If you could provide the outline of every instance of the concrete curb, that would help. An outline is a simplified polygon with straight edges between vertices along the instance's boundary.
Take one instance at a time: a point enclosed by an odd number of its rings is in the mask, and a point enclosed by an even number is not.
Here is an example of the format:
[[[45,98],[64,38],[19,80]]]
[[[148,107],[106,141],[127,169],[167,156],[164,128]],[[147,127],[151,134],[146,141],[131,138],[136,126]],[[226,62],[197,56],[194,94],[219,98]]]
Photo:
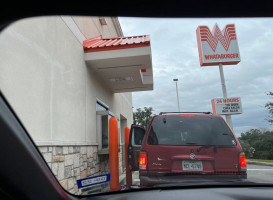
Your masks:
[[[119,184],[121,185],[125,185],[126,181],[126,174],[124,173],[120,175],[119,178]]]
[[[134,171],[133,173],[132,171],[132,179],[133,183],[131,184],[135,185],[139,185],[139,173],[138,171]],[[121,185],[125,185],[126,183],[126,174],[124,173],[120,175],[119,178],[119,184]]]
[[[247,164],[252,164],[264,166],[272,166],[273,168],[273,163],[260,162],[256,161],[251,161],[247,160]]]

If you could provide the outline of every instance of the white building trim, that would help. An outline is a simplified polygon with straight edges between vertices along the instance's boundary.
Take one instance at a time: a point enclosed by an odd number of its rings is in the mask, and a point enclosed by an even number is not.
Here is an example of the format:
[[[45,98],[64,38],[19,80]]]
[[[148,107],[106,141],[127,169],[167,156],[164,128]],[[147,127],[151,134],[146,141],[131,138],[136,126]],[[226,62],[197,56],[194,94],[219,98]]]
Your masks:
[[[75,22],[72,17],[68,16],[61,16],[62,19],[67,26],[75,36],[82,45],[84,43],[82,42],[88,39],[84,36],[84,35],[80,30],[79,28]]]
[[[127,104],[132,108],[133,108],[132,102],[131,104],[130,102],[126,96],[122,93],[121,94],[121,95]]]

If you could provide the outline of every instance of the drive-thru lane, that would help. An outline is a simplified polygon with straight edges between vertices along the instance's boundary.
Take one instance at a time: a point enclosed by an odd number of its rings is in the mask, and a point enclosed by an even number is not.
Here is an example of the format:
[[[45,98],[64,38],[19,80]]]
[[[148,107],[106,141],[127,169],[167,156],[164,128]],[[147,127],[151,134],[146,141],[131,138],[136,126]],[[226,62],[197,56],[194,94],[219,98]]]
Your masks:
[[[260,165],[248,164],[247,167],[248,178],[247,181],[259,183],[272,183],[273,185],[273,166],[264,166]],[[138,172],[134,172],[133,175],[133,185],[139,185],[139,181],[138,174],[139,176]]]

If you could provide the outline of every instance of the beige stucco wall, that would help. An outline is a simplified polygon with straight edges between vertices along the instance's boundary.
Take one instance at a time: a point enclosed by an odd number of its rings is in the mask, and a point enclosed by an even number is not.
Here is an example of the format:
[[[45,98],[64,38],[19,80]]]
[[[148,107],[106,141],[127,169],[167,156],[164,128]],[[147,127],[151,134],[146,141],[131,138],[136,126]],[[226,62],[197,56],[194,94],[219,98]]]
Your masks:
[[[84,17],[77,16],[73,17],[73,19],[78,26],[79,28],[86,38],[92,38],[97,37],[101,35],[104,38],[120,37],[119,36],[114,26],[113,21],[111,17],[105,17],[105,19],[107,23],[107,25],[100,25],[99,18],[97,17]]]
[[[32,137],[38,144],[43,145],[57,144],[62,145],[69,145],[82,144],[80,145],[96,144],[96,98],[101,100],[110,107],[110,111],[119,117],[121,115],[127,118],[128,127],[133,122],[132,115],[132,97],[131,93],[121,94],[114,94],[109,91],[95,74],[85,64],[82,44],[64,22],[60,16],[52,17],[28,19],[16,23],[6,29],[0,36],[0,89],[5,95],[19,117]],[[96,37],[100,35],[104,37],[115,37],[119,35],[110,19],[107,27],[99,27],[98,18],[91,18],[75,17],[73,19],[84,36],[89,38]]]

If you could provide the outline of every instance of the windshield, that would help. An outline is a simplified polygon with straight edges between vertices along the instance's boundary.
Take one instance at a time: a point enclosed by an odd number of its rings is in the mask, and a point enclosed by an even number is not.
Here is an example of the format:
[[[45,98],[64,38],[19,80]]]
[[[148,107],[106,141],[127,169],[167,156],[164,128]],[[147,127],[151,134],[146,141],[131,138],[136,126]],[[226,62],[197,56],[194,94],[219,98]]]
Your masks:
[[[216,117],[201,117],[197,116],[193,117],[169,116],[164,117],[158,117],[153,120],[149,134],[148,139],[148,144],[153,145],[203,145],[201,146],[207,145],[228,146],[232,146],[236,145],[235,140],[231,132],[228,127],[225,123],[222,118]]]
[[[40,151],[42,157],[60,184],[67,192],[77,195],[85,195],[116,191],[146,188],[185,183],[201,184],[200,179],[206,183],[212,181],[224,182],[273,183],[273,99],[273,55],[273,18],[176,18],[172,19],[88,16],[48,16],[24,19],[13,23],[0,33],[0,89]]]

